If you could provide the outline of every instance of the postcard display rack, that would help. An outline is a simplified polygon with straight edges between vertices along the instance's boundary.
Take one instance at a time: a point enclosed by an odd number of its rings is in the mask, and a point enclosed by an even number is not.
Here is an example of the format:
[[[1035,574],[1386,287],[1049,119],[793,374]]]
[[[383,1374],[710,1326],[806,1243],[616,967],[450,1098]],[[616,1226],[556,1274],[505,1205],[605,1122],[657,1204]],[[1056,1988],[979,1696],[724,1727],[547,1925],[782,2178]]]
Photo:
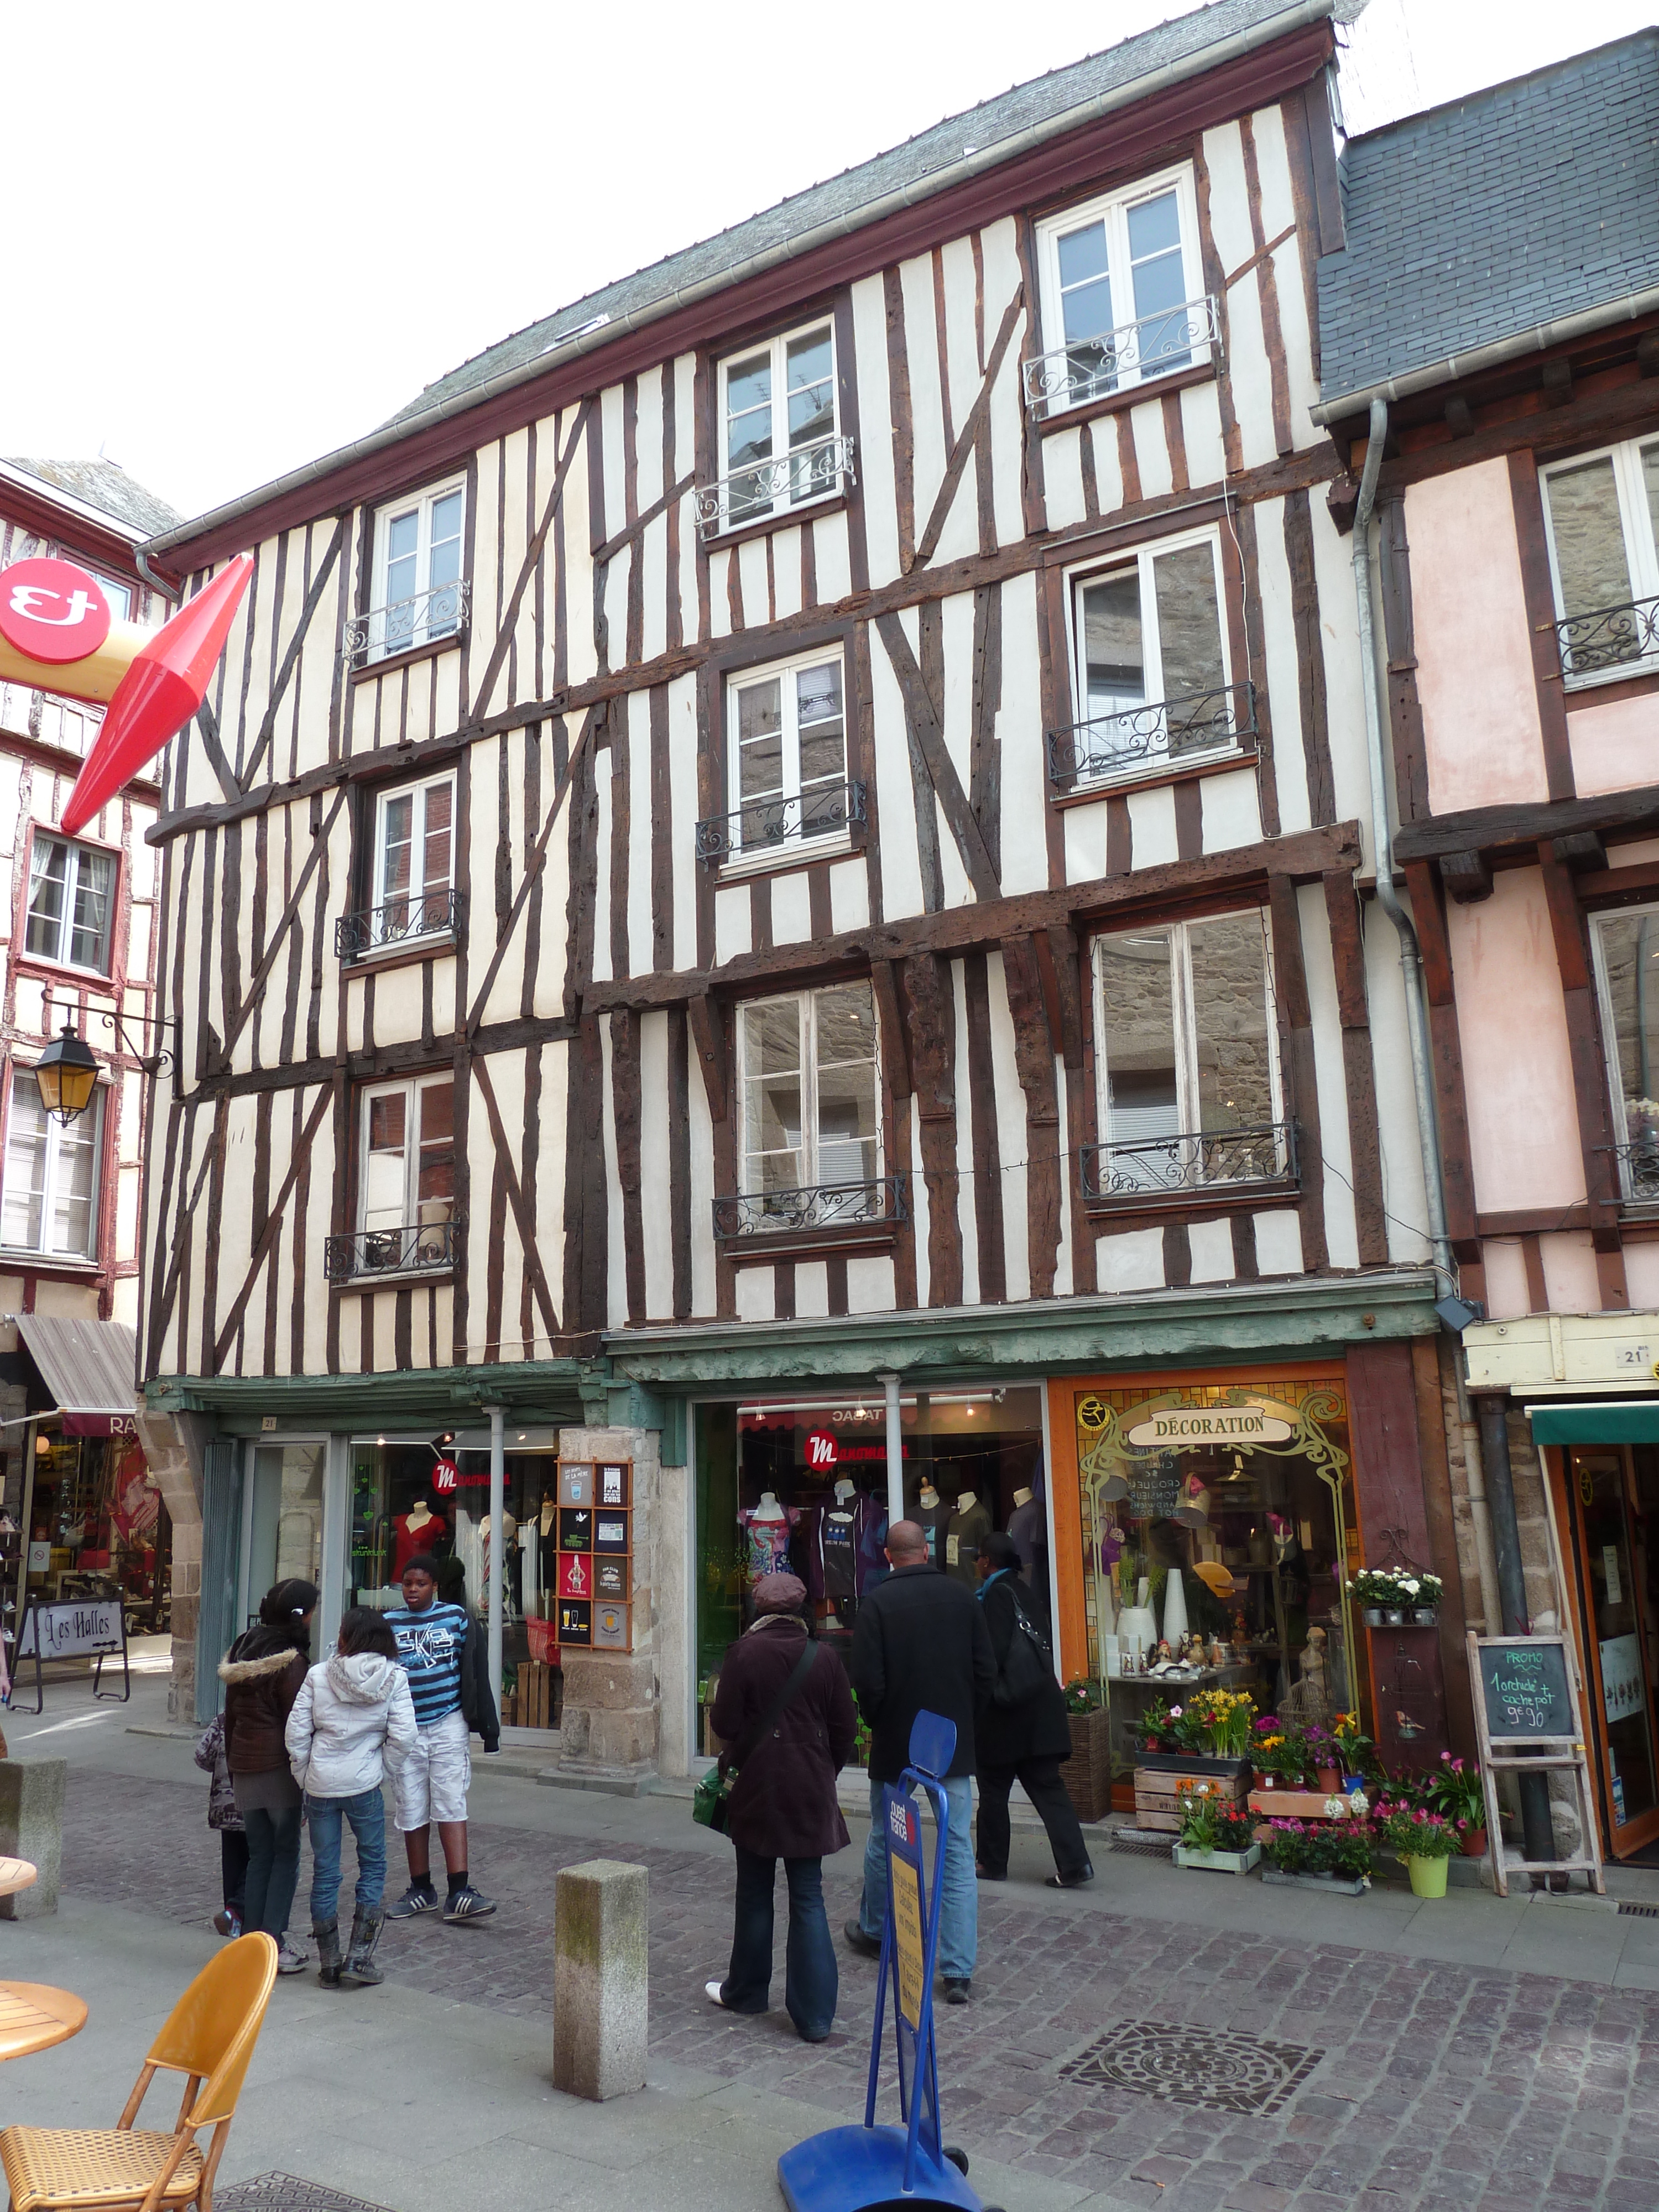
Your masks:
[[[558,1474],[556,1604],[557,1641],[560,1646],[629,1653],[632,1649],[635,1501],[633,1462],[627,1460],[560,1461]]]

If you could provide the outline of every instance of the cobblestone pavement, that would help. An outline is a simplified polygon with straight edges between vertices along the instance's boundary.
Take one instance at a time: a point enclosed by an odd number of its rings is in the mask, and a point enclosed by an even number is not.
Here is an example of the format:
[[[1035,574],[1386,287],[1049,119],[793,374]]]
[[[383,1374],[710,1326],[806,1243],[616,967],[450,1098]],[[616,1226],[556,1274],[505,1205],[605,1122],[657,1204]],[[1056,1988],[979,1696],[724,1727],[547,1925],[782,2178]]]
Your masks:
[[[1307,1947],[1112,1912],[1078,1899],[1023,1904],[1013,1889],[981,1893],[981,1966],[970,2008],[939,2010],[941,2094],[950,2137],[1004,2165],[1170,2212],[1398,2212],[1438,2206],[1522,2212],[1545,2206],[1650,2212],[1659,2203],[1659,1993],[1441,1963],[1329,1943]],[[652,2053],[852,2119],[861,2110],[875,1969],[842,1952],[840,2025],[825,2045],[803,2046],[780,2009],[759,2020],[735,2021],[709,2008],[702,1983],[722,1967],[730,1929],[730,1872],[704,1852],[626,1846],[652,1873]],[[381,1954],[391,1983],[510,2013],[546,2016],[552,1967],[551,1874],[618,1843],[474,1822],[472,1863],[501,1908],[490,1922],[453,1930],[430,1920],[388,1927]],[[70,1770],[64,1881],[71,1892],[198,1924],[217,1902],[218,1845],[203,1824],[200,1791],[171,1782]],[[1065,2070],[1123,2021],[1158,2031],[1150,2051],[1097,2080]],[[826,1899],[836,1929],[855,1904],[859,1858],[850,1850],[826,1865]],[[294,1923],[304,1928],[307,1857]],[[1279,2047],[1264,2057],[1231,2039]]]

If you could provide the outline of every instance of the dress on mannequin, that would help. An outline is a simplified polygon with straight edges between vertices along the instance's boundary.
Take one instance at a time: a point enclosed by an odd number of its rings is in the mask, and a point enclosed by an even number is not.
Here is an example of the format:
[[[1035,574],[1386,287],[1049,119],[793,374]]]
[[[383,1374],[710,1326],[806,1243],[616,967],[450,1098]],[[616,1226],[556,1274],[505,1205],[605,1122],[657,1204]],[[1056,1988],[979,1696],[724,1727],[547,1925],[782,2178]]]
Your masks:
[[[765,1492],[757,1508],[739,1510],[737,1518],[744,1533],[746,1568],[750,1583],[769,1573],[789,1570],[789,1552],[793,1534],[803,1517],[799,1509],[782,1506],[770,1492]]]
[[[913,1517],[922,1528],[927,1538],[929,1562],[937,1567],[944,1567],[945,1553],[945,1533],[953,1510],[939,1495],[931,1484],[924,1483]]]
[[[978,1587],[977,1555],[980,1540],[992,1532],[992,1516],[972,1491],[961,1493],[945,1528],[945,1567],[946,1573],[976,1590]]]
[[[852,1484],[843,1480],[836,1485],[836,1495],[827,1504],[814,1510],[808,1540],[808,1592],[815,1601],[828,1601],[843,1620],[849,1620],[858,1596],[862,1594],[867,1525],[882,1513],[876,1499],[858,1493]]]
[[[396,1516],[393,1522],[393,1553],[392,1581],[400,1583],[408,1559],[422,1553],[431,1553],[448,1539],[448,1528],[441,1516],[432,1512],[424,1498],[416,1499],[406,1515]]]
[[[505,1562],[502,1602],[504,1614],[510,1617],[516,1609],[514,1565],[516,1559],[517,1522],[513,1513],[503,1510]],[[487,1614],[489,1600],[489,1581],[495,1567],[495,1543],[491,1516],[486,1513],[480,1521],[483,1575],[480,1600],[481,1612]]]

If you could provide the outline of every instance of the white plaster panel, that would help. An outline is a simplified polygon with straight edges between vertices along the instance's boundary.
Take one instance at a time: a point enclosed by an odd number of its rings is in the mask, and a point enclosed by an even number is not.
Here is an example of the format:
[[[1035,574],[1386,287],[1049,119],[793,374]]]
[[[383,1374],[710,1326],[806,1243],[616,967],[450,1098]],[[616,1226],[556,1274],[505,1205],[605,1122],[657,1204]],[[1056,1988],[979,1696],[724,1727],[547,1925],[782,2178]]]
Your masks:
[[[696,966],[696,870],[689,859],[695,848],[695,826],[698,817],[696,683],[694,676],[676,678],[668,688],[668,736],[673,924],[673,966],[681,969]]]
[[[1056,1255],[1054,1296],[1070,1296],[1075,1289],[1071,1206],[1068,1194],[1069,1169],[1062,1170],[1062,1196],[1060,1212],[1060,1233]],[[1053,1139],[1056,1146],[1063,1148],[1066,1144],[1069,1127],[1069,1074],[1062,1060],[1056,1059],[1059,1121]]]
[[[1261,841],[1262,835],[1256,769],[1251,768],[1203,778],[1200,784],[1202,842],[1206,854],[1231,849]]]
[[[1530,1297],[1527,1282],[1524,1254],[1519,1239],[1494,1239],[1483,1242],[1482,1255],[1486,1268],[1486,1306],[1489,1319],[1496,1321],[1523,1317],[1530,1312]]]
[[[1096,1241],[1097,1284],[1101,1291],[1119,1293],[1164,1288],[1164,1240],[1161,1226],[1098,1237]]]
[[[847,1261],[848,1314],[892,1311],[896,1307],[894,1261],[889,1255],[849,1255]]]
[[[737,558],[738,548],[729,547],[711,551],[708,562],[709,629],[712,637],[718,639],[731,635],[729,571],[731,565]]]
[[[1191,1279],[1194,1284],[1231,1280],[1235,1272],[1231,1222],[1226,1218],[1194,1222],[1188,1226],[1188,1240],[1191,1261]]]
[[[1312,821],[1301,725],[1299,682],[1288,562],[1284,546],[1282,501],[1262,501],[1255,509],[1262,646],[1273,740],[1273,770],[1282,831],[1286,834],[1310,827]]]
[[[1506,1211],[1577,1204],[1586,1197],[1582,1154],[1573,1136],[1577,1126],[1576,1101],[1558,961],[1540,876],[1532,870],[1498,872],[1492,897],[1474,905],[1449,905],[1447,918],[1455,975],[1477,1209]]]
[[[1644,786],[1655,781],[1655,763],[1659,757],[1659,695],[1650,694],[1616,701],[1576,705],[1568,718],[1569,741],[1577,796],[1583,798]],[[1620,848],[1613,865],[1629,865],[1628,848]]]
[[[1004,960],[1000,951],[988,957],[988,995],[995,1105],[999,1139],[1006,1296],[1012,1302],[1030,1297],[1030,1243],[1028,1234],[1029,1179],[1026,1164],[1033,1149],[1024,1094],[1018,1078],[1013,1022],[1008,1000]],[[1050,1149],[1058,1142],[1058,1133],[1046,1128],[1038,1133],[1041,1143]]]
[[[1659,1243],[1626,1243],[1623,1254],[1627,1290],[1632,1310],[1659,1310]]]
[[[673,1313],[673,1274],[671,1207],[667,1205],[665,1164],[669,1158],[669,1018],[665,1012],[652,1011],[642,1013],[640,1023],[641,1155],[645,1169],[641,1214],[646,1313],[652,1316],[667,1316]]]
[[[1103,516],[1113,515],[1125,504],[1115,416],[1107,416],[1081,426],[1081,436],[1089,441],[1094,459],[1098,505]]]
[[[867,926],[869,920],[868,880],[866,864],[863,858],[832,864],[830,872],[831,929],[837,934]]]
[[[890,582],[899,573],[891,432],[891,401],[887,364],[884,295],[882,275],[875,273],[850,287],[860,425],[857,464],[862,488],[862,508],[871,583]]]
[[[714,1315],[716,1304],[715,1251],[713,1235],[714,1171],[714,1130],[701,1066],[688,1032],[689,1079],[687,1084],[690,1132],[692,1301],[694,1313],[704,1317]]]
[[[1411,484],[1406,494],[1406,517],[1412,557],[1413,623],[1431,802],[1436,812],[1547,799],[1547,785],[1507,460],[1502,457]],[[1468,641],[1477,636],[1483,649],[1471,653]]]
[[[1226,471],[1218,384],[1212,382],[1189,386],[1179,395],[1190,483],[1195,487],[1223,482]]]
[[[1327,1243],[1332,1265],[1356,1268],[1359,1264],[1346,1069],[1329,922],[1321,884],[1299,888],[1297,896],[1314,1042],[1316,1079],[1323,1162],[1304,1158],[1299,1164],[1304,1178],[1322,1177]]]
[[[1165,496],[1173,490],[1173,468],[1164,421],[1161,400],[1152,399],[1128,410],[1143,500]]]
[[[757,630],[771,620],[771,594],[769,586],[767,541],[763,536],[742,540],[734,552],[739,568],[744,624],[746,631]]]
[[[924,910],[903,703],[881,639],[872,634],[871,650],[873,753],[881,833],[873,858],[881,872],[883,912],[888,920],[916,915]]]
[[[1272,375],[1261,316],[1258,271],[1253,271],[1229,290],[1227,309],[1229,349],[1227,366],[1239,428],[1242,464],[1245,468],[1267,465],[1277,459],[1277,437],[1273,412]]]
[[[562,1298],[566,1231],[564,1197],[568,1087],[568,1044],[562,1040],[545,1047],[543,1056],[540,1115],[540,1170],[526,1195],[533,1211],[538,1248],[556,1308]]]
[[[1064,528],[1081,523],[1086,516],[1079,445],[1084,430],[1082,427],[1056,431],[1044,438],[1042,450],[1044,498],[1050,528]]]
[[[971,792],[972,749],[971,713],[974,619],[974,594],[957,593],[944,599],[941,608],[941,636],[945,675],[944,732],[945,745],[964,793]]]
[[[770,534],[772,601],[775,619],[781,620],[798,613],[802,606],[801,550],[804,531],[802,525],[794,525]]]
[[[829,1312],[828,1270],[824,1261],[798,1262],[795,1270],[795,1310],[797,1318],[801,1320],[827,1317]]]
[[[1138,869],[1176,860],[1179,856],[1173,790],[1165,787],[1131,792],[1127,798],[1131,823],[1133,866]]]
[[[775,945],[805,942],[812,933],[808,878],[805,870],[777,875],[771,879],[772,934]]]
[[[848,517],[844,511],[817,519],[811,526],[817,600],[822,605],[835,605],[851,594],[851,578]],[[854,463],[856,468],[862,461],[861,446]]]
[[[1353,578],[1352,540],[1338,533],[1323,496],[1310,500],[1314,559],[1328,705],[1328,732],[1337,818],[1361,820],[1366,867],[1374,867],[1374,849],[1370,830],[1370,794],[1364,723],[1364,676],[1359,648]]]
[[[1029,574],[1011,580],[1002,586],[1002,690],[996,726],[1000,758],[1000,853],[1002,887],[1006,896],[1048,886],[1046,816],[1048,801],[1041,703],[1041,679],[1035,577]]]
[[[901,263],[899,271],[904,320],[903,335],[909,380],[914,441],[914,482],[916,532],[921,534],[942,483],[951,434],[943,420],[931,255],[918,255]],[[940,559],[954,558],[975,548],[960,544],[955,514],[949,519],[939,548]]]
[[[629,833],[628,918],[628,949],[632,975],[649,974],[653,967],[653,798],[651,762],[650,694],[641,690],[628,696]]]
[[[1258,1273],[1262,1277],[1297,1274],[1305,1272],[1298,1216],[1294,1210],[1287,1208],[1253,1215]]]
[[[1540,1236],[1540,1247],[1546,1286],[1551,1311],[1582,1315],[1598,1314],[1601,1304],[1595,1253],[1589,1231],[1573,1231]]]
[[[736,1272],[736,1304],[739,1322],[767,1322],[775,1319],[775,1277],[770,1263],[742,1267]]]
[[[1389,1256],[1396,1264],[1421,1264],[1430,1257],[1422,1152],[1416,1109],[1399,939],[1388,919],[1373,900],[1361,908],[1372,1064],[1379,1127],[1382,1202],[1385,1209]]]
[[[1096,880],[1106,875],[1107,830],[1107,807],[1104,800],[1068,808],[1061,814],[1066,882],[1074,883]]]
[[[741,884],[716,890],[714,900],[715,965],[719,966],[751,949],[750,902],[748,884]]]
[[[1270,256],[1276,283],[1285,359],[1291,431],[1293,446],[1303,450],[1322,441],[1327,434],[1313,419],[1310,410],[1320,400],[1319,382],[1313,372],[1307,297],[1301,270],[1299,239],[1295,234]],[[1277,236],[1279,227],[1267,224],[1268,236]]]
[[[890,1172],[901,1165],[908,1171],[908,1191],[913,1225],[913,1241],[916,1281],[916,1304],[919,1310],[928,1307],[931,1281],[929,1252],[931,1199],[920,1158],[919,1130],[913,1103],[908,1145],[901,1146],[890,1139],[886,1151]]]
[[[1024,464],[1024,414],[1019,363],[1024,331],[1024,317],[1008,347],[1000,376],[993,389],[990,413],[994,520],[999,544],[1018,542],[1024,534],[1022,484]],[[1018,229],[1013,217],[1006,217],[981,230],[981,238],[985,291],[988,349],[992,343],[1007,303],[1020,293],[1024,281],[1018,258]]]
[[[616,757],[608,744],[594,752],[597,806],[595,836],[596,878],[593,904],[592,974],[594,981],[613,980],[610,928],[613,809],[612,781]],[[489,803],[487,778],[473,779],[475,849],[488,852],[494,839],[484,839],[477,809]]]
[[[1224,270],[1230,271],[1251,257],[1254,248],[1241,131],[1235,120],[1205,131],[1202,153],[1209,175],[1209,214],[1212,234]]]

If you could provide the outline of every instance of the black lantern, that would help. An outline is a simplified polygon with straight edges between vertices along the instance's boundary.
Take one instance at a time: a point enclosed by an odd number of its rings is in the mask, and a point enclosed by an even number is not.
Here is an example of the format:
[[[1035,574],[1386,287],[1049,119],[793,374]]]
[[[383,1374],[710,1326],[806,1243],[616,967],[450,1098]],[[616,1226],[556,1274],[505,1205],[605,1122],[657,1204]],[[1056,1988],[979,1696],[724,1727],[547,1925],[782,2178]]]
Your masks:
[[[65,1127],[79,1117],[91,1103],[98,1077],[98,1064],[91,1050],[70,1024],[66,1023],[58,1038],[47,1046],[34,1068],[45,1111]]]

